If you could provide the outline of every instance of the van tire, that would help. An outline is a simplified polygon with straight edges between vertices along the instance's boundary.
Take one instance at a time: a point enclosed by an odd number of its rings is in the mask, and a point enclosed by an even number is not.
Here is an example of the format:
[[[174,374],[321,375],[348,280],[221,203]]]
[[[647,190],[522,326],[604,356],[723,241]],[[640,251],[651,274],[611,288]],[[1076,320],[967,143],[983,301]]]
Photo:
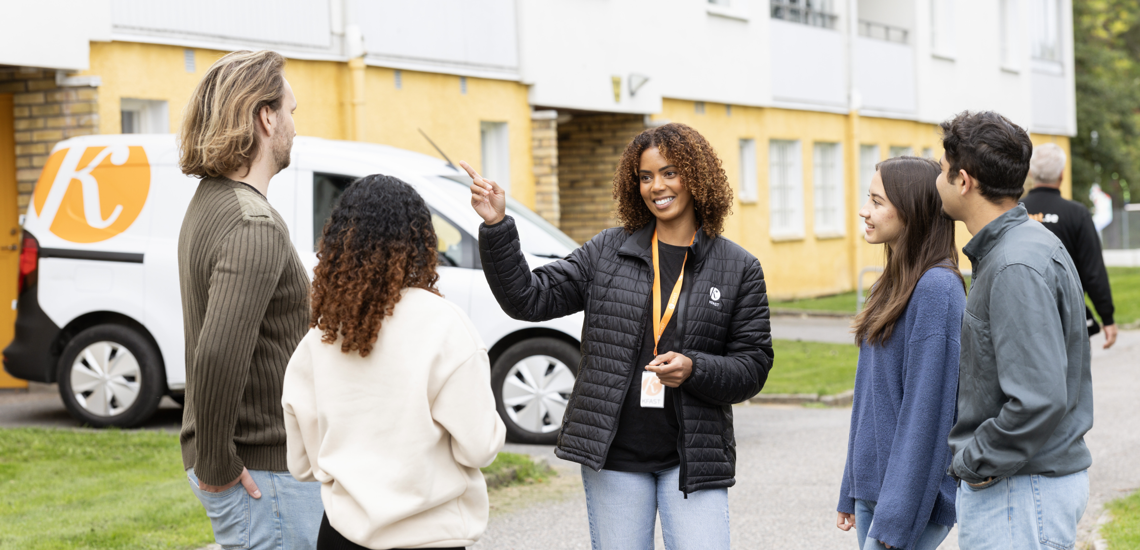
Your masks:
[[[61,397],[70,414],[84,424],[94,427],[113,427],[129,428],[137,426],[152,417],[166,391],[165,379],[159,354],[149,339],[131,328],[116,324],[102,324],[87,329],[74,336],[64,349],[58,365],[58,380]],[[85,393],[85,397],[98,398],[104,395],[103,391],[110,388],[112,397],[104,407],[97,402],[85,407],[73,389],[73,375],[75,380],[99,388]],[[128,400],[130,391],[124,387],[137,389],[132,402],[120,410],[114,410],[121,394]],[[112,375],[107,383],[101,383],[98,376],[109,365]],[[124,351],[134,358],[133,364],[125,356]],[[107,414],[101,414],[100,408],[106,409]],[[87,364],[93,358],[96,365]],[[78,357],[86,351],[85,358]],[[101,354],[108,357],[95,357]]]
[[[581,356],[577,347],[556,338],[541,337],[524,340],[512,346],[500,355],[492,368],[492,387],[498,411],[505,425],[508,439],[517,443],[551,445],[556,443],[563,419],[551,417],[550,404],[557,404],[569,399]],[[516,402],[530,393],[536,396],[525,405],[515,404],[509,411],[504,401],[504,391],[514,396]],[[542,380],[534,383],[536,370]],[[521,372],[528,364],[532,367],[526,372]],[[517,378],[513,382],[508,380],[508,376]],[[536,405],[538,409],[526,410]]]

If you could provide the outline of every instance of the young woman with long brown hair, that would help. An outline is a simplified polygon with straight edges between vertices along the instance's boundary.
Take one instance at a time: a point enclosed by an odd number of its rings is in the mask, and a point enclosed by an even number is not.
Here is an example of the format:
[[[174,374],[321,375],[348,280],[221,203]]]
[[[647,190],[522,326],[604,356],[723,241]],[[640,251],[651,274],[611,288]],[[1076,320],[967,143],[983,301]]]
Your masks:
[[[490,464],[505,441],[505,428],[497,413],[490,385],[490,367],[486,347],[464,311],[439,295],[436,269],[438,241],[428,207],[413,187],[393,177],[374,175],[357,180],[345,190],[324,229],[313,284],[310,329],[294,353],[286,371],[283,394],[289,470],[300,481],[320,481],[325,511],[317,543],[317,550],[419,548],[461,548],[475,543],[487,525],[489,507],[485,482],[479,469]]]
[[[627,146],[614,177],[613,193],[620,227],[605,229],[566,258],[530,270],[520,250],[515,222],[505,214],[505,191],[464,164],[472,178],[472,206],[484,220],[479,240],[483,271],[501,307],[514,318],[536,321],[584,311],[583,359],[563,416],[556,455],[581,464],[592,545],[595,550],[653,549],[655,518],[660,514],[663,538],[668,548],[723,550],[730,547],[727,488],[735,484],[735,447],[731,406],[760,392],[773,362],[765,285],[760,263],[752,254],[720,235],[732,204],[732,192],[715,151],[695,129],[676,122],[644,131]]]
[[[886,256],[884,273],[872,288],[864,310],[857,315],[854,328],[860,350],[847,456],[838,508],[837,527],[845,531],[856,528],[860,550],[891,548],[933,550],[943,541],[955,521],[956,482],[946,473],[951,457],[947,437],[955,419],[961,325],[965,304],[965,287],[957,262],[953,222],[942,215],[941,202],[935,184],[941,169],[931,160],[913,157],[899,157],[878,163],[867,202],[858,214],[865,219],[865,241],[884,245]]]

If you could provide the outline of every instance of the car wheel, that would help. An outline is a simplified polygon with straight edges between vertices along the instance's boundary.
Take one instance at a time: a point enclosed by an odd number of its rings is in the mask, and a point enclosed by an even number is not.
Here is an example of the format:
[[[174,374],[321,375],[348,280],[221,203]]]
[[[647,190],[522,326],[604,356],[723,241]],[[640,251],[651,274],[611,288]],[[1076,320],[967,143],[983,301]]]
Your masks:
[[[96,427],[134,427],[150,418],[157,408],[166,388],[159,354],[148,339],[134,330],[122,325],[106,324],[86,329],[74,337],[65,348],[60,358],[58,377],[60,393],[65,404],[72,416],[81,422]]]
[[[573,389],[576,370],[581,357],[579,350],[572,345],[554,338],[534,338],[520,342],[509,348],[497,359],[492,369],[492,387],[499,413],[506,425],[508,440],[519,443],[552,445],[556,442],[566,406]]]

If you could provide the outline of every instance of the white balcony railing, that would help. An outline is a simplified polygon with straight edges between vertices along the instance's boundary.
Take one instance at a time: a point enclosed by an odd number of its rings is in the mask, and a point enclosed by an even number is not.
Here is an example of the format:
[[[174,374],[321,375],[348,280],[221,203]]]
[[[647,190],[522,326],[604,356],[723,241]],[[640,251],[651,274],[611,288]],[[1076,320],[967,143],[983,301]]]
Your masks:
[[[838,16],[830,12],[822,0],[771,0],[771,18],[834,30],[837,22]]]

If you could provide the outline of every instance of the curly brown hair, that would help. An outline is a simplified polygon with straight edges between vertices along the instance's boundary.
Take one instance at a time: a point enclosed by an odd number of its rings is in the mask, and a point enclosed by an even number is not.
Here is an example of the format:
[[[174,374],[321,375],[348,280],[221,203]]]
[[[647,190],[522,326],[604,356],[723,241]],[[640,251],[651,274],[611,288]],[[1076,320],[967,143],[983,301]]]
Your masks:
[[[310,327],[323,330],[323,343],[333,344],[342,336],[341,349],[345,354],[357,350],[362,357],[367,357],[378,338],[384,317],[391,315],[405,288],[421,288],[437,294],[437,240],[430,212],[420,195],[407,183],[391,176],[369,175],[354,182],[344,191],[325,226],[317,255],[319,262],[315,269],[312,290]]]
[[[641,194],[638,173],[642,152],[656,146],[662,155],[677,167],[683,184],[693,197],[697,221],[709,237],[715,237],[723,233],[724,221],[732,210],[733,194],[720,159],[708,141],[694,129],[681,123],[671,123],[645,130],[628,145],[619,163],[613,182],[613,196],[617,204],[616,217],[626,231],[631,233],[644,226],[654,219]]]

